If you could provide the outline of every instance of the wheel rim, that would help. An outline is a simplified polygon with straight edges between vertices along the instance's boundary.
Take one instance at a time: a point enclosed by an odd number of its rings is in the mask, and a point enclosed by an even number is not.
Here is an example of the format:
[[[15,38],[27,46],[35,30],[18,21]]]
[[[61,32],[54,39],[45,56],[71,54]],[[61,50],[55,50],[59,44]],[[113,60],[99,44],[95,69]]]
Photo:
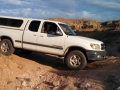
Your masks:
[[[72,55],[74,56],[71,56],[70,60],[70,64],[75,67],[77,67],[81,65],[81,57],[77,55]]]
[[[4,53],[8,52],[9,48],[9,47],[8,43],[4,42],[6,43],[2,43],[1,47],[1,51]]]

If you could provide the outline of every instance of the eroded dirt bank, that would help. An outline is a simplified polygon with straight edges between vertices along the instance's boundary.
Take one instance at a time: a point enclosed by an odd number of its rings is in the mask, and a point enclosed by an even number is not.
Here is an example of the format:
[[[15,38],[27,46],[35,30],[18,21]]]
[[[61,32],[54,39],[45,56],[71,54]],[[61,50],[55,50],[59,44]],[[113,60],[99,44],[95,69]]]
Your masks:
[[[34,53],[30,55],[26,55],[19,53],[21,52],[16,52],[16,53],[9,57],[6,57],[1,55],[0,58],[0,90],[119,90],[120,82],[120,71],[119,73],[120,67],[120,59],[119,57],[115,57],[113,56],[107,57],[107,59],[103,61],[95,62],[87,64],[87,65],[83,70],[79,71],[74,71],[67,69],[63,63],[62,64],[62,59],[52,56],[46,56],[48,55]]]

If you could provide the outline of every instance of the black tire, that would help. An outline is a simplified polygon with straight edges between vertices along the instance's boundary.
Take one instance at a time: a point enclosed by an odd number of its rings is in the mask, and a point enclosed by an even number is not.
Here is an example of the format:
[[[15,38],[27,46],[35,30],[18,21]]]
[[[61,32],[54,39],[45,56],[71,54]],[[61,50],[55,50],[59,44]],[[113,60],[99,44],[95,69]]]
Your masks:
[[[33,52],[28,50],[23,49],[19,50],[24,54],[31,54]]]
[[[4,40],[0,41],[0,53],[1,53],[6,56],[9,56],[13,54],[15,50],[10,40],[6,39],[2,39]]]
[[[85,55],[80,51],[76,50],[69,52],[66,57],[65,60],[66,65],[71,69],[76,70],[80,70],[84,68],[86,66],[87,62]]]

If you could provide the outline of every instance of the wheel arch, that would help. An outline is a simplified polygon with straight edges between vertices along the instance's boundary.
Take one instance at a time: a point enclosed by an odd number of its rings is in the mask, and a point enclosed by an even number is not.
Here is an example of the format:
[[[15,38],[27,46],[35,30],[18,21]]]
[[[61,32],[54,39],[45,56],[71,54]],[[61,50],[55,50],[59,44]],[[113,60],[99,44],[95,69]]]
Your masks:
[[[14,48],[14,44],[12,38],[8,36],[0,36],[0,41],[4,39],[6,39],[10,40]]]
[[[67,48],[64,53],[65,59],[67,55],[67,54],[72,51],[77,50],[81,51],[85,56],[86,58],[86,60],[88,60],[86,50],[85,48],[78,46],[71,46]]]

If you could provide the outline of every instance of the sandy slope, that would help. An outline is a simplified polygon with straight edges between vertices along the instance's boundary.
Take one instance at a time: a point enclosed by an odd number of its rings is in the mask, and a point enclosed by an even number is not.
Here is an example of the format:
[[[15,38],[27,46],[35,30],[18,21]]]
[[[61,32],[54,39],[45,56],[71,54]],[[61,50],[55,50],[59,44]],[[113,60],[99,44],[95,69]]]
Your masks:
[[[26,55],[19,53],[21,52],[16,52],[16,53],[9,57],[6,57],[1,55],[0,58],[0,90],[116,90],[114,89],[120,86],[120,58],[114,57],[109,57],[105,60],[103,61],[95,62],[88,64],[87,65],[84,69],[85,70],[77,71],[73,71],[66,68],[62,62],[63,61],[59,58],[53,56],[49,56],[42,54],[38,54],[34,53],[30,55]]]

